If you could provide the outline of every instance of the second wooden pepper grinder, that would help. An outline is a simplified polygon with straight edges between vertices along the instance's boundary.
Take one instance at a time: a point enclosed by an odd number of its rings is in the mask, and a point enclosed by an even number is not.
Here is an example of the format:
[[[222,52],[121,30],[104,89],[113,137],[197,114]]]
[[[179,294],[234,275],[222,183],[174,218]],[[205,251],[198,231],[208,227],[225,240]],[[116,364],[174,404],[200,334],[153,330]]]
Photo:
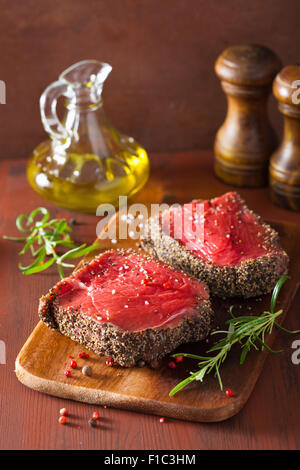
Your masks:
[[[258,187],[267,184],[268,168],[268,161],[271,154],[276,147],[277,142],[275,134],[269,122],[267,114],[267,101],[273,79],[281,67],[280,59],[268,48],[260,45],[241,45],[228,48],[218,57],[215,66],[216,73],[220,79],[222,87],[227,96],[228,108],[226,119],[216,135],[215,144],[215,157],[214,164],[215,174],[226,183],[236,186]]]
[[[269,173],[270,179],[270,188],[272,201],[278,205],[290,209],[300,211],[300,65],[291,65],[283,68],[274,81],[273,88],[273,92],[278,101],[278,106],[280,111],[284,117],[284,133],[282,141],[279,147],[271,157]]]

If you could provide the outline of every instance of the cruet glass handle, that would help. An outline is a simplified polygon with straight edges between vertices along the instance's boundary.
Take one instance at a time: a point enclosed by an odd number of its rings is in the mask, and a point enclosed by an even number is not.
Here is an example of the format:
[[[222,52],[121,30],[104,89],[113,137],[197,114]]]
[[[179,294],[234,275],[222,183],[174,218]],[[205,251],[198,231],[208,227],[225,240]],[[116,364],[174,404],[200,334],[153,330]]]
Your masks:
[[[76,94],[70,85],[59,80],[58,80],[47,87],[40,98],[40,106],[41,118],[45,131],[49,134],[52,139],[63,141],[71,137],[71,133],[72,123],[69,121],[72,120],[72,113],[68,114],[67,126],[64,126],[57,116],[57,102],[59,97],[63,96],[71,100]]]

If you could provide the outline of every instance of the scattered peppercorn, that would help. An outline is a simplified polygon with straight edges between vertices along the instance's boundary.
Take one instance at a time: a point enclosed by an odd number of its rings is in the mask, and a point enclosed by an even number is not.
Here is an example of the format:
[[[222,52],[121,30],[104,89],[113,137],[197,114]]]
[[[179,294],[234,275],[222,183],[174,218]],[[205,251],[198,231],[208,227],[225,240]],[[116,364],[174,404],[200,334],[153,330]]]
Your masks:
[[[92,368],[89,366],[84,366],[82,369],[82,371],[83,375],[88,376],[92,376]]]
[[[84,357],[87,359],[91,356],[87,353],[84,353]]]
[[[94,418],[90,418],[88,422],[88,424],[92,427],[96,427],[97,423],[95,419]]]
[[[234,396],[234,392],[229,388],[227,389],[226,389],[225,393],[227,397],[232,397]]]
[[[168,367],[172,369],[175,369],[176,367],[176,365],[174,361],[171,361],[168,363]]]
[[[179,363],[183,361],[183,356],[177,356],[176,358],[176,362]]]
[[[85,353],[84,352],[80,352],[78,355],[79,358],[84,358],[85,357]]]
[[[110,367],[113,366],[114,362],[112,358],[109,357],[106,361],[106,363],[105,361],[106,366]]]
[[[77,362],[74,360],[73,359],[70,363],[70,367],[74,369],[77,367]]]
[[[67,420],[66,416],[60,416],[58,420],[59,424],[64,424],[68,421]]]
[[[98,420],[100,417],[99,413],[96,411],[94,411],[92,415],[92,417],[94,420]]]
[[[64,374],[66,377],[70,377],[71,376],[71,372],[68,370],[67,369],[64,373]]]
[[[59,412],[61,416],[67,416],[68,414],[68,410],[65,408],[60,409],[60,412]]]
[[[159,423],[164,423],[165,419],[164,417],[161,417],[159,421],[161,422]]]

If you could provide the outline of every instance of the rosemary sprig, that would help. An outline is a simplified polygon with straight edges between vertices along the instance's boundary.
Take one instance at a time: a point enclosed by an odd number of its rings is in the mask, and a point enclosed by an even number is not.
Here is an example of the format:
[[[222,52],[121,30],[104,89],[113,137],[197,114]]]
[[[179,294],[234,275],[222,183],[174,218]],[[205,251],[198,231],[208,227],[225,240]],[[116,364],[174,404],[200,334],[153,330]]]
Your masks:
[[[44,271],[55,263],[57,264],[58,271],[62,280],[64,277],[63,267],[68,268],[74,268],[75,264],[67,263],[66,260],[82,257],[97,248],[98,244],[76,246],[70,236],[72,229],[67,223],[65,219],[50,219],[49,211],[45,208],[41,207],[32,211],[29,215],[23,214],[19,215],[16,220],[16,225],[19,231],[25,234],[23,237],[17,237],[3,236],[4,239],[19,242],[24,242],[24,245],[19,254],[24,255],[29,249],[34,260],[29,266],[23,266],[20,262],[18,265],[19,269],[26,275],[34,274]],[[56,248],[69,249],[62,254],[58,254]],[[35,221],[37,216],[42,216],[39,220]]]
[[[283,285],[290,276],[283,276],[278,281],[273,290],[269,312],[265,311],[259,316],[243,316],[235,317],[232,312],[233,306],[229,309],[231,317],[226,323],[229,329],[225,331],[213,331],[211,335],[220,334],[225,334],[225,337],[220,340],[212,347],[206,353],[215,353],[215,355],[206,356],[202,356],[186,353],[182,353],[174,354],[173,357],[180,356],[198,360],[199,370],[195,372],[174,387],[168,395],[172,396],[182,389],[194,380],[203,381],[204,377],[212,371],[217,378],[219,383],[220,389],[223,390],[223,385],[220,373],[220,368],[234,344],[239,343],[241,348],[240,364],[243,364],[250,349],[261,350],[265,348],[273,353],[279,353],[283,350],[273,351],[265,342],[265,336],[271,333],[274,326],[288,333],[294,334],[300,332],[300,330],[294,331],[287,330],[277,323],[276,319],[283,313],[282,309],[275,312],[276,303],[280,291]]]

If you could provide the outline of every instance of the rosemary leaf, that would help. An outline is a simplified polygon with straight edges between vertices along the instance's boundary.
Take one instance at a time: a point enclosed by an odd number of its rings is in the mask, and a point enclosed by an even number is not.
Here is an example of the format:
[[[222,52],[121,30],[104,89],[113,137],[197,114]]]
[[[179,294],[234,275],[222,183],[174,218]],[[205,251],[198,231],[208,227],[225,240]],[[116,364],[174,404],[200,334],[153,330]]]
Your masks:
[[[220,334],[226,335],[212,346],[206,353],[211,353],[215,352],[215,355],[207,356],[199,356],[187,353],[177,353],[172,357],[181,356],[198,360],[198,371],[192,373],[189,377],[178,384],[172,389],[169,395],[172,396],[185,387],[194,380],[199,380],[202,382],[206,375],[213,371],[218,380],[221,391],[223,388],[220,372],[220,367],[226,359],[233,345],[239,344],[241,348],[240,363],[242,365],[251,349],[258,350],[266,349],[272,353],[277,354],[283,351],[281,350],[275,351],[268,346],[265,342],[265,335],[271,333],[274,326],[288,333],[299,333],[300,330],[291,331],[284,328],[275,321],[283,313],[282,308],[275,313],[275,309],[279,293],[283,285],[290,276],[282,276],[278,281],[274,287],[271,299],[269,312],[265,311],[259,316],[243,316],[235,317],[233,313],[233,306],[230,307],[229,311],[231,318],[225,322],[229,326],[227,331],[222,330],[212,332],[211,335]]]
[[[40,207],[33,210],[29,215],[23,214],[19,215],[16,220],[16,225],[19,231],[28,235],[23,237],[11,237],[4,235],[4,239],[17,242],[24,242],[24,247],[20,250],[19,255],[23,255],[30,251],[33,261],[29,266],[23,266],[20,262],[18,265],[19,269],[26,275],[35,274],[44,271],[56,263],[60,277],[64,278],[63,267],[74,268],[73,264],[64,262],[65,260],[77,258],[85,255],[97,249],[100,245],[96,244],[89,245],[83,244],[77,247],[70,236],[72,229],[67,223],[65,219],[50,219],[49,211],[46,208]],[[70,249],[62,254],[57,254],[56,248],[65,249]],[[50,258],[45,261],[46,256]]]

